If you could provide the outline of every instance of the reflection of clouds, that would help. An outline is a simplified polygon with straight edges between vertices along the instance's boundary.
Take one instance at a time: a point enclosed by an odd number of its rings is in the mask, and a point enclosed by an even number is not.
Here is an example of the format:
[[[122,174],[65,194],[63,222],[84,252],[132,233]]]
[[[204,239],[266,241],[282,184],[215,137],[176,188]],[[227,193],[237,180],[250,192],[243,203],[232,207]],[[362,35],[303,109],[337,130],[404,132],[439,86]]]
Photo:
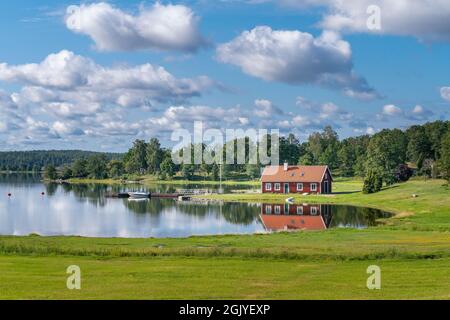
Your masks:
[[[0,234],[9,235],[26,235],[33,233],[47,236],[66,235],[74,235],[88,237],[120,237],[135,238],[158,237],[184,237],[194,235],[222,234],[252,233],[264,230],[257,219],[258,208],[253,208],[255,219],[250,223],[242,224],[230,222],[220,212],[219,206],[213,206],[193,205],[180,207],[175,202],[152,200],[142,203],[143,207],[139,207],[138,213],[120,199],[101,199],[101,205],[94,199],[93,194],[88,192],[89,196],[84,198],[78,194],[58,186],[52,196],[40,196],[44,186],[41,184],[13,185],[2,183],[0,187],[0,194],[5,194],[10,191],[14,194],[12,199],[0,199]]]

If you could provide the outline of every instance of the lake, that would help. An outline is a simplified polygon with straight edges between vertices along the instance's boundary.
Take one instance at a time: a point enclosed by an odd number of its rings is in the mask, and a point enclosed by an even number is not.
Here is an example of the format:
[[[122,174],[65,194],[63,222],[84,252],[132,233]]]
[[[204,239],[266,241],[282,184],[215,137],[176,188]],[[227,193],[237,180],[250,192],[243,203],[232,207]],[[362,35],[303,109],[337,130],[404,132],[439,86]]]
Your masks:
[[[379,210],[348,206],[300,204],[256,204],[205,202],[182,202],[172,199],[146,199],[142,201],[132,201],[128,199],[115,199],[105,197],[110,192],[118,192],[126,190],[156,192],[173,192],[177,189],[188,189],[194,186],[180,186],[156,185],[146,187],[138,185],[116,186],[89,184],[76,185],[62,184],[42,184],[39,176],[22,174],[0,174],[0,234],[19,236],[33,234],[44,236],[62,236],[148,238],[185,237],[197,235],[246,234],[284,230],[323,230],[340,227],[363,228],[376,225],[379,218],[388,218],[390,214]],[[228,186],[229,189],[241,189],[246,187],[240,186]],[[215,186],[197,186],[201,188],[218,188]]]

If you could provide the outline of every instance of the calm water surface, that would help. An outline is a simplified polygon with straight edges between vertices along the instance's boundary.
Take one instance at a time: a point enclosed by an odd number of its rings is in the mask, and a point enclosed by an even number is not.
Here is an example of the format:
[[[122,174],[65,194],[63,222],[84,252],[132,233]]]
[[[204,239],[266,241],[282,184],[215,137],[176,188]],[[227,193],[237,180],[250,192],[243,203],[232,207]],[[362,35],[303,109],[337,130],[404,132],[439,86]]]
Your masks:
[[[175,186],[157,185],[146,187],[129,185],[123,186],[48,184],[41,183],[39,176],[16,174],[0,175],[0,235],[26,235],[34,233],[44,236],[71,235],[90,237],[122,237],[126,238],[167,237],[186,237],[194,235],[247,234],[260,232],[282,230],[324,230],[329,228],[342,227],[364,228],[375,225],[378,218],[390,215],[378,210],[345,206],[319,205],[290,205],[221,203],[204,203],[180,202],[170,199],[155,199],[140,201],[107,198],[106,193],[113,191],[126,191],[173,192],[178,188],[196,188],[192,186]],[[216,188],[213,186],[198,186],[202,188]],[[228,187],[235,190],[244,187]]]

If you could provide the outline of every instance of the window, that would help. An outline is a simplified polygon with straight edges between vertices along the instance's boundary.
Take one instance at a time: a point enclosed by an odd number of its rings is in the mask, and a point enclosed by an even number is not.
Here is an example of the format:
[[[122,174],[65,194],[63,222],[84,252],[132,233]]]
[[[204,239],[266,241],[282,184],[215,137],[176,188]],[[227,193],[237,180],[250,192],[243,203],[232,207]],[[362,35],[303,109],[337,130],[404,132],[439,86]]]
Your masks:
[[[281,186],[280,183],[275,183],[275,191],[280,191],[281,190]]]
[[[272,189],[272,184],[270,183],[266,183],[265,187],[266,191],[271,191]]]
[[[280,214],[281,212],[281,206],[278,205],[274,207],[275,214]]]
[[[303,215],[303,206],[298,206],[297,209],[297,215]]]
[[[312,192],[317,191],[317,183],[312,183],[311,186],[311,191],[314,191]]]
[[[297,191],[303,191],[303,183],[297,183]]]
[[[271,213],[272,215],[272,207],[269,205],[268,204],[265,208],[265,213],[270,215]]]
[[[311,215],[317,215],[317,210],[318,212],[317,208],[318,207],[311,207]]]

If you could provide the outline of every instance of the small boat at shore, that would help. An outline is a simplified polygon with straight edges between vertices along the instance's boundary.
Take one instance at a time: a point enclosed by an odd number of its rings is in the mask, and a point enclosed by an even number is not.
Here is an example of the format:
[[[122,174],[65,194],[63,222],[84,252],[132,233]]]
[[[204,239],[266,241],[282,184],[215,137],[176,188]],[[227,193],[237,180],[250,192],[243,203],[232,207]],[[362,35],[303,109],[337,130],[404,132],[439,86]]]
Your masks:
[[[145,202],[149,201],[149,198],[133,198],[132,197],[128,198],[128,201],[131,202]]]
[[[151,197],[149,193],[141,192],[130,192],[128,193],[130,197],[130,198],[135,199],[143,199]]]

